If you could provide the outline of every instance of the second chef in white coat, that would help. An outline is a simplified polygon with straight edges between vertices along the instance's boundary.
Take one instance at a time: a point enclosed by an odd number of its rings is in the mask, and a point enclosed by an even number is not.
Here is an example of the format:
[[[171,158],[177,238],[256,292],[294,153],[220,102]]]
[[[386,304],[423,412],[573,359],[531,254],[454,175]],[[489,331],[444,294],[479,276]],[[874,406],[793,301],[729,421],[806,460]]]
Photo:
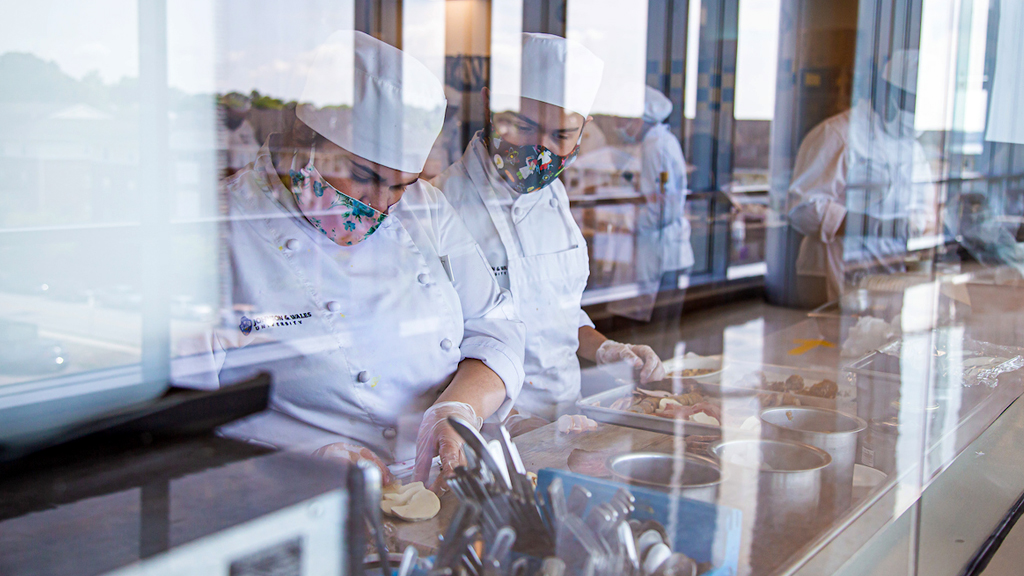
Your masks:
[[[589,272],[586,241],[571,214],[565,188],[557,176],[577,155],[582,132],[602,78],[603,63],[581,44],[554,35],[523,33],[521,95],[511,99],[506,95],[492,95],[484,88],[484,96],[491,113],[484,130],[472,139],[463,157],[435,180],[481,246],[500,285],[511,290],[519,316],[526,325],[526,380],[515,407],[521,416],[550,421],[571,408],[580,395],[580,366],[576,354],[601,364],[627,362],[639,369],[642,382],[664,378],[664,367],[651,347],[617,343],[601,335],[580,305]]]
[[[444,119],[445,101],[440,83],[422,64],[396,49],[360,32],[337,32],[317,51],[291,131],[270,137],[254,163],[226,182],[229,205],[230,302],[236,313],[229,326],[214,334],[204,365],[177,371],[183,380],[210,388],[264,369],[275,378],[271,409],[225,428],[227,434],[287,448],[357,459],[392,461],[416,457],[416,475],[424,480],[432,458],[437,454],[448,471],[459,463],[461,442],[444,418],[459,415],[479,427],[485,417],[507,415],[522,385],[524,326],[516,318],[509,294],[498,287],[478,246],[439,190],[417,178]]]

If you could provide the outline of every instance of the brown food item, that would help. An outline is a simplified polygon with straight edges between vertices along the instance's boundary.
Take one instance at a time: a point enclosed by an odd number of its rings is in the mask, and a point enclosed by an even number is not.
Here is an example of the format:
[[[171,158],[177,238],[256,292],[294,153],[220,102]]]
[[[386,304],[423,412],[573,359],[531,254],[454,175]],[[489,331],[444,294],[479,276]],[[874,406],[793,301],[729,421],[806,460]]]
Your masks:
[[[802,405],[799,399],[795,395],[788,393],[786,393],[781,395],[780,405],[787,406],[800,406]]]
[[[655,413],[658,407],[657,403],[652,401],[653,400],[644,399],[634,405],[634,406],[631,410],[637,409],[641,412],[638,413],[651,414]]]
[[[607,455],[599,452],[593,452],[583,449],[574,449],[569,455],[567,461],[568,467],[572,472],[594,477],[601,478],[611,476],[605,466]]]
[[[704,389],[703,385],[699,382],[693,379],[689,378],[684,378],[680,380],[681,389],[683,393],[702,392]]]
[[[761,386],[763,390],[774,392],[786,392],[786,387],[785,382],[778,381],[774,382],[767,382]]]
[[[805,388],[805,384],[804,379],[799,374],[793,374],[787,378],[785,382],[783,387],[785,391],[799,391]]]
[[[684,369],[679,371],[675,374],[681,377],[688,378],[705,375],[717,371],[710,368],[692,368],[690,369]]]
[[[764,392],[757,395],[759,401],[762,408],[769,408],[781,406],[800,406],[801,402],[796,396],[790,393]]]
[[[697,393],[688,393],[682,395],[676,396],[675,399],[682,405],[687,406],[691,406],[699,403],[705,400],[702,395]]]
[[[835,399],[838,392],[838,385],[833,381],[826,379],[815,384],[808,389],[801,392],[801,394],[825,399]]]

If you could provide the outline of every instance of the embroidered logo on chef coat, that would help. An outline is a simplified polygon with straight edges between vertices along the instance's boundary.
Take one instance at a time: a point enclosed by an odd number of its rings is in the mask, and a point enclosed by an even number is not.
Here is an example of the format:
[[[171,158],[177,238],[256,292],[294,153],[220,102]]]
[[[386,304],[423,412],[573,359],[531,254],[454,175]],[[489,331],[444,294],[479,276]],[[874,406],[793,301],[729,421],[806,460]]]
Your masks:
[[[310,311],[301,313],[278,315],[269,315],[259,316],[252,319],[242,315],[239,327],[243,335],[247,335],[254,330],[256,331],[265,330],[272,327],[291,326],[302,324],[303,319],[311,318],[312,314]]]

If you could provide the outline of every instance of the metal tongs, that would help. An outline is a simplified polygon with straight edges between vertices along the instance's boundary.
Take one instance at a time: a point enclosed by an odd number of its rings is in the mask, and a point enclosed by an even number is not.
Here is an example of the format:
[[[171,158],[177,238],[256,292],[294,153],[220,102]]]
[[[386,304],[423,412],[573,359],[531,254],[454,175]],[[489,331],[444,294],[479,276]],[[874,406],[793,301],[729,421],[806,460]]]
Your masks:
[[[366,501],[366,516],[377,551],[381,568],[383,574],[388,575],[392,574],[389,558],[389,552],[386,545],[380,506],[382,486],[381,472],[377,466],[370,461],[364,460],[357,463],[363,475]]]

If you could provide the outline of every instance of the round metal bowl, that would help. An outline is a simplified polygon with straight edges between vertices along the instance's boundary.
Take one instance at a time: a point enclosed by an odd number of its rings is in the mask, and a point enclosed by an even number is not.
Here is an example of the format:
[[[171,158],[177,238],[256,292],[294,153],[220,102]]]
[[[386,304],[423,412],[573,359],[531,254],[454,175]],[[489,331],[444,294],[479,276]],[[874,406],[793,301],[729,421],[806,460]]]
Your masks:
[[[612,476],[620,481],[635,485],[646,486],[673,492],[685,497],[713,502],[717,495],[717,488],[721,481],[721,470],[715,462],[707,458],[690,454],[682,456],[667,454],[643,452],[612,456],[607,461],[606,466]]]
[[[755,471],[748,475],[747,484],[730,491],[733,495],[742,494],[741,498],[756,498],[756,526],[762,530],[786,532],[791,528],[807,524],[808,519],[815,516],[820,506],[823,473],[833,460],[828,453],[818,448],[797,442],[763,439],[739,439],[720,442],[712,446],[711,451],[722,463],[723,468],[730,470],[734,467]],[[744,474],[729,475],[732,480],[743,478]]]
[[[738,439],[717,442],[710,447],[709,453],[725,465],[736,465],[746,467],[757,467],[761,473],[795,473],[820,470],[829,465],[832,460],[831,456],[823,450],[809,445],[795,442],[763,439]]]
[[[832,437],[857,434],[866,428],[867,423],[859,417],[828,409],[809,407],[781,406],[763,410],[760,415],[761,422],[769,428],[807,437],[816,436]]]
[[[768,439],[785,440],[808,444],[825,451],[831,456],[832,462],[822,471],[822,491],[821,510],[835,518],[849,507],[852,495],[853,469],[856,458],[858,435],[868,425],[862,418],[832,410],[819,408],[784,406],[762,410],[760,416],[762,423],[762,436]]]

